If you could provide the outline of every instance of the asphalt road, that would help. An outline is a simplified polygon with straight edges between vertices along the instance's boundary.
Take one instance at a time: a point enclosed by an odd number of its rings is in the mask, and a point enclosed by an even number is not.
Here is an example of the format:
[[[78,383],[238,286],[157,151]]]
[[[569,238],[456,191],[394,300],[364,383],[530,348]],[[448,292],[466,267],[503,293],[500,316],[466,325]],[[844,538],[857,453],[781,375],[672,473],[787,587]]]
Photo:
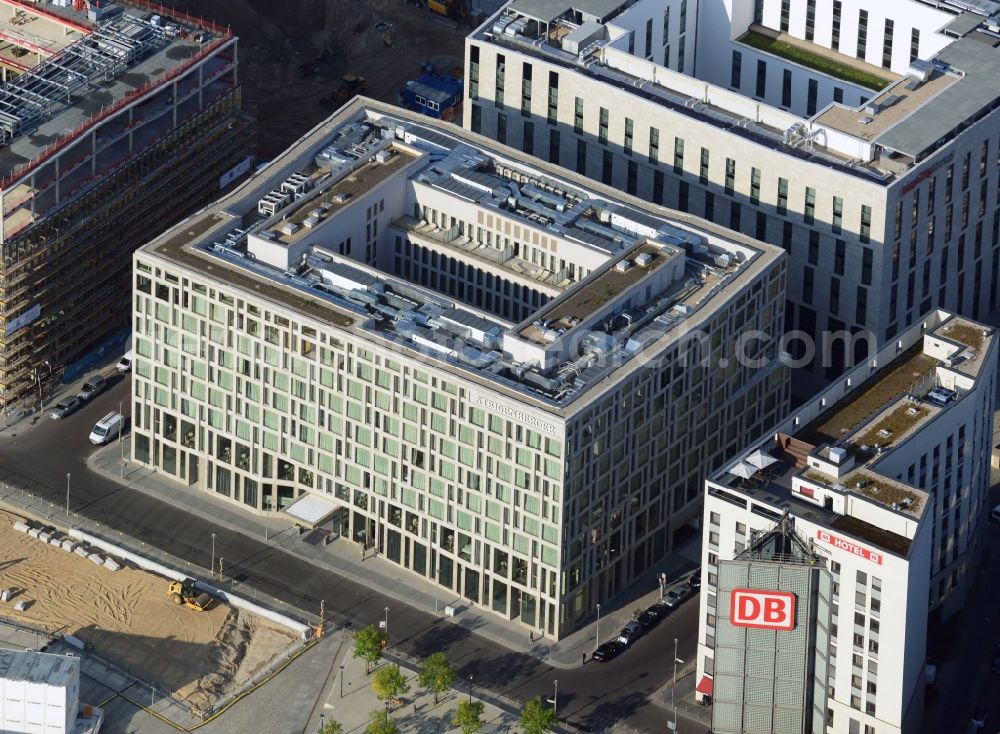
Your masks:
[[[392,640],[395,646],[418,657],[444,650],[464,681],[471,675],[476,684],[523,700],[537,694],[550,697],[554,680],[558,680],[560,716],[587,730],[601,731],[620,719],[646,731],[664,731],[669,710],[650,702],[650,695],[666,683],[673,672],[673,639],[679,638],[678,656],[693,661],[696,649],[697,601],[693,598],[616,660],[604,664],[590,663],[574,670],[554,669],[534,657],[509,650],[425,612],[405,607],[374,589],[354,583],[244,535],[227,530],[182,509],[105,479],[86,468],[85,459],[93,449],[88,438],[92,425],[123,401],[128,415],[130,380],[114,375],[110,388],[65,420],[53,421],[45,413],[31,429],[6,431],[0,441],[0,480],[14,480],[59,504],[65,503],[67,476],[70,472],[70,509],[174,555],[208,568],[211,563],[208,536],[216,532],[218,545],[225,548],[227,572],[299,609],[318,610],[320,598],[326,600],[327,613],[358,626],[380,620],[385,606],[393,606],[394,630],[406,630],[403,637]],[[686,734],[706,731],[702,725],[679,723],[678,729]]]

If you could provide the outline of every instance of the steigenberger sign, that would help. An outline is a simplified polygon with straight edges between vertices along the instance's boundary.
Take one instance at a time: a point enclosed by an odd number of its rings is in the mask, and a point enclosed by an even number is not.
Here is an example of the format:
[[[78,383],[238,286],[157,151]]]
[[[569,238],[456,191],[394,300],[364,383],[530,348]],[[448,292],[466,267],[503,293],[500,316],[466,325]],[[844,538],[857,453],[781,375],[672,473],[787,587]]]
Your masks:
[[[486,396],[471,391],[469,395],[471,404],[484,410],[489,413],[510,419],[530,428],[554,435],[559,434],[556,425],[546,421],[532,414]]]

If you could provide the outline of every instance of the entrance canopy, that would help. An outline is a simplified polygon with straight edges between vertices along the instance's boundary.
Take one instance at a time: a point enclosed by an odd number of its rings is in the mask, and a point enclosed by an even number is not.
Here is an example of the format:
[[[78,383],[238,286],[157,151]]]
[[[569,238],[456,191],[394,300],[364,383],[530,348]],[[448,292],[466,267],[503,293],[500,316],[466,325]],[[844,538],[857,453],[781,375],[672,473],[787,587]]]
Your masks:
[[[307,492],[282,510],[298,524],[310,529],[314,529],[331,517],[343,504],[335,498]]]
[[[714,688],[713,679],[703,675],[696,688],[697,692],[708,696],[712,696]]]

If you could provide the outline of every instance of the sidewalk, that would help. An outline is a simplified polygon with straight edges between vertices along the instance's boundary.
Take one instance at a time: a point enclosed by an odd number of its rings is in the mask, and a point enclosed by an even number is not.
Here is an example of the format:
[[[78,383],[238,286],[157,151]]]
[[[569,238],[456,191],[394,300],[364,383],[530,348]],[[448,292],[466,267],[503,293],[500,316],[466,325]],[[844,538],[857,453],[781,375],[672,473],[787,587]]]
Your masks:
[[[382,593],[412,607],[440,615],[447,620],[509,649],[530,654],[556,667],[569,668],[581,666],[582,652],[591,653],[597,641],[596,619],[592,618],[586,626],[556,644],[544,637],[529,644],[527,628],[519,623],[506,621],[485,610],[477,609],[468,600],[412,574],[393,563],[377,556],[362,560],[358,545],[343,538],[336,539],[330,545],[310,544],[281,513],[273,513],[267,518],[242,511],[227,502],[216,500],[211,494],[194,489],[144,468],[134,468],[128,463],[124,485],[173,504],[181,503],[190,512],[226,528],[258,539],[310,563],[336,573],[358,584],[376,587]],[[607,640],[632,618],[633,609],[647,606],[659,597],[659,589],[651,578],[634,585],[613,601],[602,605],[599,639]],[[671,556],[658,570],[667,574],[668,584],[684,579],[700,562],[700,536]],[[121,483],[120,446],[114,442],[90,455],[87,462],[89,468],[117,483]],[[454,607],[455,617],[444,617],[445,606]]]

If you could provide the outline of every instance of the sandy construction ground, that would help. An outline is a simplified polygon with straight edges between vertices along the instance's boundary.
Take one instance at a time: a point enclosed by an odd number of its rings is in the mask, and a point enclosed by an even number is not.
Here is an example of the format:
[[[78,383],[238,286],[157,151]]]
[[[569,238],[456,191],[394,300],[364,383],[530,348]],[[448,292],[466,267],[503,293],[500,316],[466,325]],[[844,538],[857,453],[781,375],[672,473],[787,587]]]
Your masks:
[[[0,510],[0,589],[14,589],[16,594],[9,602],[0,602],[0,615],[73,635],[85,641],[95,654],[183,699],[199,709],[246,680],[295,641],[292,633],[256,616],[218,603],[203,613],[171,602],[166,592],[167,580],[146,571],[127,567],[115,572],[66,550],[56,548],[13,528],[19,517]],[[19,612],[13,608],[17,601],[28,601],[26,610]]]

